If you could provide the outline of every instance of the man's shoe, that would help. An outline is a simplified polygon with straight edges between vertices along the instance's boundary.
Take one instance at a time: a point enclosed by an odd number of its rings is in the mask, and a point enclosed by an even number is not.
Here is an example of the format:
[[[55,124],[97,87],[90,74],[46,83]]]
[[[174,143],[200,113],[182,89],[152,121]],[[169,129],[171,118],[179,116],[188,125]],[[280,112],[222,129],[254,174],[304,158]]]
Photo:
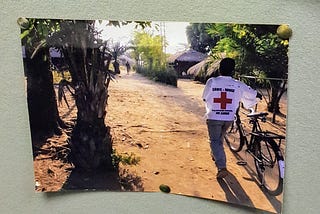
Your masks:
[[[222,169],[218,169],[218,172],[216,177],[218,178],[216,179],[221,179],[226,177],[228,174],[228,172],[226,168],[220,168]]]

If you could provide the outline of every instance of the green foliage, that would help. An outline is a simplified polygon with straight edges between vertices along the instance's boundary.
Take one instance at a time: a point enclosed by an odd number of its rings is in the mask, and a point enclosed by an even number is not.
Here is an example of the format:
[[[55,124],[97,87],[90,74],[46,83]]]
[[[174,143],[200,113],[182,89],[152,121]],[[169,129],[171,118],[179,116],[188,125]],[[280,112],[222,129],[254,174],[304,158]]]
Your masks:
[[[161,82],[170,85],[177,86],[177,78],[176,73],[172,70],[168,70],[165,65],[166,61],[166,55],[163,51],[163,46],[166,42],[162,36],[157,35],[155,36],[147,32],[143,31],[141,32],[135,32],[133,43],[134,49],[133,53],[133,57],[138,60],[137,72],[140,73],[157,82]]]
[[[287,54],[288,48],[288,41],[285,41],[278,37],[276,33],[277,25],[256,25],[234,24],[212,24],[207,30],[208,34],[214,37],[219,37],[220,39],[216,46],[212,50],[214,53],[225,52],[226,56],[237,59],[237,69],[241,74],[254,75],[253,70],[259,70],[264,72],[269,77],[286,78],[287,74],[287,66],[288,58]]]
[[[146,65],[147,64],[149,69],[154,69],[161,66],[165,64],[166,56],[164,52],[163,51],[163,47],[166,43],[165,38],[159,35],[155,35],[155,36],[147,32],[141,31],[143,32],[135,32],[133,41],[132,42],[134,47],[133,56],[134,58],[139,60],[140,61],[144,61]]]
[[[113,26],[118,27],[124,26],[133,22],[133,21],[121,21],[116,21],[110,20],[108,23],[109,26]],[[151,27],[151,22],[149,21],[134,21],[136,25],[135,27],[136,29],[140,27],[143,29],[148,28],[146,27]],[[102,20],[99,20],[99,23],[102,23]]]
[[[239,79],[244,82],[248,85],[249,85],[256,89],[258,88],[261,89],[267,89],[271,87],[271,82],[267,77],[266,73],[262,71],[256,70],[254,70],[252,76],[240,75],[238,75],[238,79]]]
[[[39,49],[47,46],[47,39],[51,34],[60,30],[60,20],[48,19],[29,19],[21,17],[17,21],[20,26],[21,30],[21,32],[20,37],[22,41],[22,45],[24,45],[26,50],[26,53],[27,57],[31,57],[31,58],[36,54]]]
[[[150,78],[151,79],[154,75],[154,74],[153,70],[148,69],[141,66],[138,66],[136,70],[137,72],[138,73],[139,73],[145,76]]]
[[[174,71],[157,71],[159,72],[155,72],[155,76],[154,79],[153,77],[154,81],[163,83],[174,86],[177,86],[177,76]]]
[[[141,159],[142,158],[138,157],[133,153],[127,154],[129,153],[123,153],[119,154],[114,148],[111,157],[112,155],[112,163],[115,168],[118,168],[120,163],[124,165],[138,165]]]
[[[177,87],[177,80],[178,78],[176,72],[175,73],[174,69],[169,69],[164,67],[156,69],[149,69],[141,67],[138,67],[137,72],[145,76],[154,81],[159,82]]]
[[[234,58],[238,57],[240,52],[240,48],[239,46],[233,39],[229,38],[222,38],[222,39],[218,41],[216,46],[213,49],[213,53],[223,53],[225,52],[227,57]]]
[[[155,81],[175,86],[177,86],[177,77],[175,72],[171,70],[167,70],[165,65],[166,61],[166,55],[163,51],[163,47],[166,43],[165,38],[161,37],[163,36],[155,35],[155,36],[147,32],[144,31],[140,32],[135,32],[133,43],[134,49],[133,56],[138,62],[137,72],[142,74]]]

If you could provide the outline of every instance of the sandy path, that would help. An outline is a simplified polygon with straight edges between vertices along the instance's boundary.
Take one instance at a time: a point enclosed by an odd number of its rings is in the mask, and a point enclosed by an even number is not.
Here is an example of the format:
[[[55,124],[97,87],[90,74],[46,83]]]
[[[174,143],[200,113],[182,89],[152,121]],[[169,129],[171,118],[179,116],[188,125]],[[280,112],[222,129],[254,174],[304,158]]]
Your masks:
[[[231,173],[225,180],[218,182],[215,177],[216,171],[210,156],[206,125],[203,118],[204,110],[201,95],[204,85],[188,80],[179,80],[177,88],[155,83],[142,77],[135,73],[128,75],[122,75],[117,78],[117,82],[111,82],[109,90],[108,112],[106,122],[111,128],[114,139],[114,146],[118,153],[133,153],[142,159],[137,166],[121,166],[136,183],[131,189],[137,191],[159,191],[159,184],[166,184],[170,186],[172,193],[194,196],[240,204],[274,212],[279,212],[282,204],[282,195],[276,197],[270,196],[261,191],[255,180],[255,173],[250,166],[244,167],[236,165],[237,157],[226,149],[227,154],[228,168]],[[251,161],[249,155],[241,154],[241,156]]]

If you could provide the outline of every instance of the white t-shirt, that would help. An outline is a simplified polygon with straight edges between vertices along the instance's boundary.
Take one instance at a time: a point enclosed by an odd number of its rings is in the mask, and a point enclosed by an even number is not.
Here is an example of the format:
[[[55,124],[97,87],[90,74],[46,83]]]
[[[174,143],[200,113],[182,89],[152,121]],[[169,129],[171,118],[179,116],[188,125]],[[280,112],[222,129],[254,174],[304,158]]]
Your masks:
[[[234,79],[228,76],[218,76],[220,77],[212,78],[208,79],[205,86],[202,97],[205,102],[206,110],[206,117],[207,119],[227,121],[233,121],[235,113],[240,101],[242,102],[245,108],[249,108],[253,106],[258,102],[256,98],[257,92],[242,82]]]

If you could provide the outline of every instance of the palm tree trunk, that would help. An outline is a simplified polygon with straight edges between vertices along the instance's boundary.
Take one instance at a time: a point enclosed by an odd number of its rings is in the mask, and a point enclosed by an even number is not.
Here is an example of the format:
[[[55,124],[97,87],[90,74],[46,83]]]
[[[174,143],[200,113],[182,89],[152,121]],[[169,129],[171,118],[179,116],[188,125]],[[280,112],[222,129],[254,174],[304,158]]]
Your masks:
[[[75,97],[76,105],[78,110],[77,115],[77,121],[72,133],[71,144],[71,158],[75,166],[87,170],[93,170],[101,167],[112,168],[112,140],[110,132],[110,128],[105,125],[106,108],[108,95],[108,86],[106,82],[106,71],[101,69],[103,64],[103,60],[99,60],[99,53],[95,50],[87,50],[88,52],[92,52],[91,59],[87,59],[92,66],[90,70],[87,70],[86,78],[79,79],[75,84]],[[82,68],[77,68],[78,72]],[[93,68],[97,68],[101,68],[96,70]]]
[[[51,71],[49,69],[49,63],[46,57],[47,55],[47,49],[40,50],[31,60],[28,56],[24,59],[25,67],[25,74],[27,78],[27,96],[31,134],[33,140],[43,139],[54,134],[61,134],[60,125],[64,124],[63,123],[59,116],[58,111],[55,92],[53,85],[53,79]]]
[[[115,60],[113,63],[114,68],[114,72],[117,74],[120,74],[120,67],[119,63]]]

